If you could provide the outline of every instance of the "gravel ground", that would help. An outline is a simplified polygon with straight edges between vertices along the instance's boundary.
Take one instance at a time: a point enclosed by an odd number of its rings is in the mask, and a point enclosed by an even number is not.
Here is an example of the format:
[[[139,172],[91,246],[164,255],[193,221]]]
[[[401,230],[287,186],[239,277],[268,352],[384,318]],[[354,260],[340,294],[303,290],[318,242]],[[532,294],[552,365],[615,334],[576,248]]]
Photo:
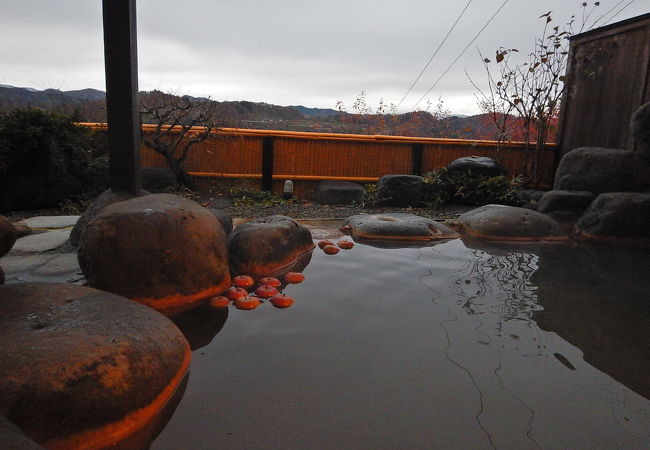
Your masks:
[[[460,214],[473,208],[462,205],[448,205],[439,209],[421,208],[364,208],[356,206],[340,206],[322,205],[304,201],[299,201],[276,204],[271,206],[260,205],[240,206],[234,206],[229,198],[221,196],[217,197],[202,195],[192,199],[205,206],[217,208],[222,210],[234,218],[255,218],[273,215],[284,215],[296,219],[343,219],[355,214],[371,214],[393,212],[401,212],[410,213],[439,220],[456,218]],[[11,222],[16,222],[23,219],[36,216],[67,215],[72,213],[54,209],[43,209],[28,211],[15,211],[2,214]]]
[[[253,218],[275,215],[284,215],[296,219],[343,219],[355,214],[371,214],[393,212],[410,213],[439,220],[456,218],[461,213],[471,209],[463,206],[450,206],[440,209],[416,208],[365,208],[350,206],[340,206],[320,205],[309,203],[285,203],[271,206],[227,206],[219,208],[232,217]]]

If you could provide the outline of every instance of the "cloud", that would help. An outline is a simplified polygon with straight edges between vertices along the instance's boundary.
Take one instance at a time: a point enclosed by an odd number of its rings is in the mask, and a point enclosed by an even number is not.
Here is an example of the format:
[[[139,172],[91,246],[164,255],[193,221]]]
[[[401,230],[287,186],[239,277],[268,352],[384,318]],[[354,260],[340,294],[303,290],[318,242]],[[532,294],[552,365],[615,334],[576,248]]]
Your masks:
[[[327,2],[311,0],[189,0],[183,3],[169,0],[138,0],[139,84],[144,89],[160,88],[186,92],[192,95],[208,95],[216,99],[243,99],[281,104],[300,104],[319,107],[333,107],[338,99],[350,104],[362,90],[367,92],[369,103],[376,104],[380,98],[397,104],[467,3],[436,0],[409,0],[399,3],[392,0],[332,0]],[[24,0],[3,5],[0,41],[0,83],[19,85],[73,89],[104,86],[101,2]],[[534,37],[543,24],[537,17],[551,9],[558,25],[579,11],[582,0],[547,0],[543,6],[535,2],[511,0],[428,97],[435,102],[440,95],[449,107],[460,113],[476,112],[472,87],[464,73],[466,69],[479,84],[485,79],[476,46],[489,56],[500,46],[519,48],[523,52],[532,47]],[[419,99],[470,41],[501,4],[501,0],[473,1],[447,42],[404,103],[407,109]],[[648,12],[636,2],[615,20]],[[603,0],[593,17],[601,15],[615,4],[614,0]]]

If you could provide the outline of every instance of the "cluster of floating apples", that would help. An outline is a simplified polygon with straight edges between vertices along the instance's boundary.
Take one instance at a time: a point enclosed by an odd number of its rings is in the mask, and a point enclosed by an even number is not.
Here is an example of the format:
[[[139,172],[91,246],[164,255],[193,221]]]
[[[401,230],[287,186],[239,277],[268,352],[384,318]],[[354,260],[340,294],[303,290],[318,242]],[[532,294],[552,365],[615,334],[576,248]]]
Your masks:
[[[343,249],[347,250],[352,248],[355,244],[351,241],[346,239],[341,239],[336,244],[332,241],[328,240],[320,240],[317,244],[326,254],[331,255],[337,254],[339,251],[339,249]]]
[[[237,309],[250,310],[257,308],[263,301],[263,299],[268,299],[273,306],[283,309],[289,307],[294,303],[294,299],[278,290],[281,286],[281,282],[277,278],[271,277],[267,277],[261,278],[258,282],[258,287],[253,291],[253,295],[249,294],[255,284],[254,279],[247,275],[242,275],[233,278],[233,286],[224,292],[224,295],[211,298],[208,302],[211,307],[216,308],[227,308],[231,301]],[[302,282],[305,278],[303,274],[296,272],[287,272],[284,277],[285,282],[289,284],[296,284]]]

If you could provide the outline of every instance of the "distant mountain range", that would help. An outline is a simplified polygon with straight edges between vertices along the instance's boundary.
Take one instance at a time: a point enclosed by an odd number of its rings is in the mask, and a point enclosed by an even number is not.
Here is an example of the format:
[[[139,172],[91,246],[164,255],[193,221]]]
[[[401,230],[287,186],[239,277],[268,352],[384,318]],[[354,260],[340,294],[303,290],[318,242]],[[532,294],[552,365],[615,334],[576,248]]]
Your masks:
[[[244,128],[367,134],[388,134],[414,136],[477,139],[493,139],[496,134],[494,126],[486,115],[464,116],[455,115],[442,117],[421,111],[395,115],[355,114],[324,108],[311,108],[300,105],[284,106],[245,101],[213,101],[215,108],[215,119],[221,126]],[[56,89],[37,90],[30,87],[16,87],[8,85],[0,85],[0,112],[17,108],[32,107],[72,114],[80,120],[90,122],[106,122],[105,92],[94,89],[63,91]],[[139,93],[145,99],[165,94],[157,91]],[[201,102],[212,101],[208,99],[183,96],[182,98]]]

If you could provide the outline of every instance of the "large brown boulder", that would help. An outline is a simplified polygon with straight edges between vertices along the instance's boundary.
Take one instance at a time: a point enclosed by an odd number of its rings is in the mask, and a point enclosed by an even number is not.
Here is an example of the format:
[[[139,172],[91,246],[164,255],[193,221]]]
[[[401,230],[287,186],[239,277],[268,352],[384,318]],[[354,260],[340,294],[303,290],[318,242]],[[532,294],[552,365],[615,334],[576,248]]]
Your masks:
[[[152,307],[166,314],[171,315],[194,306],[209,297],[219,294],[230,285],[230,280],[224,232],[218,220],[209,210],[190,200],[170,194],[154,194],[114,204],[106,208],[89,222],[81,237],[78,257],[80,266],[90,286],[116,293]]]
[[[87,224],[105,208],[110,205],[137,197],[151,194],[145,190],[141,190],[135,195],[128,192],[119,191],[115,191],[108,189],[98,196],[88,208],[84,212],[74,226],[70,234],[70,243],[74,246],[78,246],[81,235]]]
[[[597,240],[617,239],[624,240],[650,240],[650,193],[629,193],[609,193],[599,195],[576,223],[573,230],[576,235],[584,239]]]
[[[0,258],[4,255],[9,252],[15,243],[17,234],[15,229],[11,222],[4,217],[0,215]]]
[[[228,251],[232,273],[251,275],[254,278],[273,275],[286,271],[288,267],[294,266],[315,247],[310,231],[290,218],[285,216],[276,215],[257,219],[240,225],[234,229],[228,238]]]
[[[562,157],[556,172],[553,189],[557,190],[580,191],[589,191],[597,194],[611,192],[635,192],[650,191],[650,159],[641,152],[593,147],[580,147],[569,152]]]
[[[382,176],[377,183],[377,197],[379,205],[404,207],[411,206],[413,207],[422,206],[425,200],[425,183],[422,177],[414,175],[391,174]]]
[[[189,367],[190,353],[187,341],[173,323],[153,310],[113,294],[71,284],[46,284],[31,283],[0,286],[0,346],[0,414],[19,427],[33,440],[47,448],[104,448],[120,442],[152,424],[177,388]]]
[[[373,239],[407,241],[430,241],[455,238],[459,236],[455,231],[444,225],[431,219],[407,213],[386,213],[382,214],[364,214],[352,216],[346,219],[342,227],[343,230],[363,239]]]
[[[539,212],[524,208],[500,205],[486,205],[467,212],[458,217],[455,225],[461,234],[466,234],[478,238],[492,240],[517,241],[562,240],[567,238],[560,225],[552,218]]]

